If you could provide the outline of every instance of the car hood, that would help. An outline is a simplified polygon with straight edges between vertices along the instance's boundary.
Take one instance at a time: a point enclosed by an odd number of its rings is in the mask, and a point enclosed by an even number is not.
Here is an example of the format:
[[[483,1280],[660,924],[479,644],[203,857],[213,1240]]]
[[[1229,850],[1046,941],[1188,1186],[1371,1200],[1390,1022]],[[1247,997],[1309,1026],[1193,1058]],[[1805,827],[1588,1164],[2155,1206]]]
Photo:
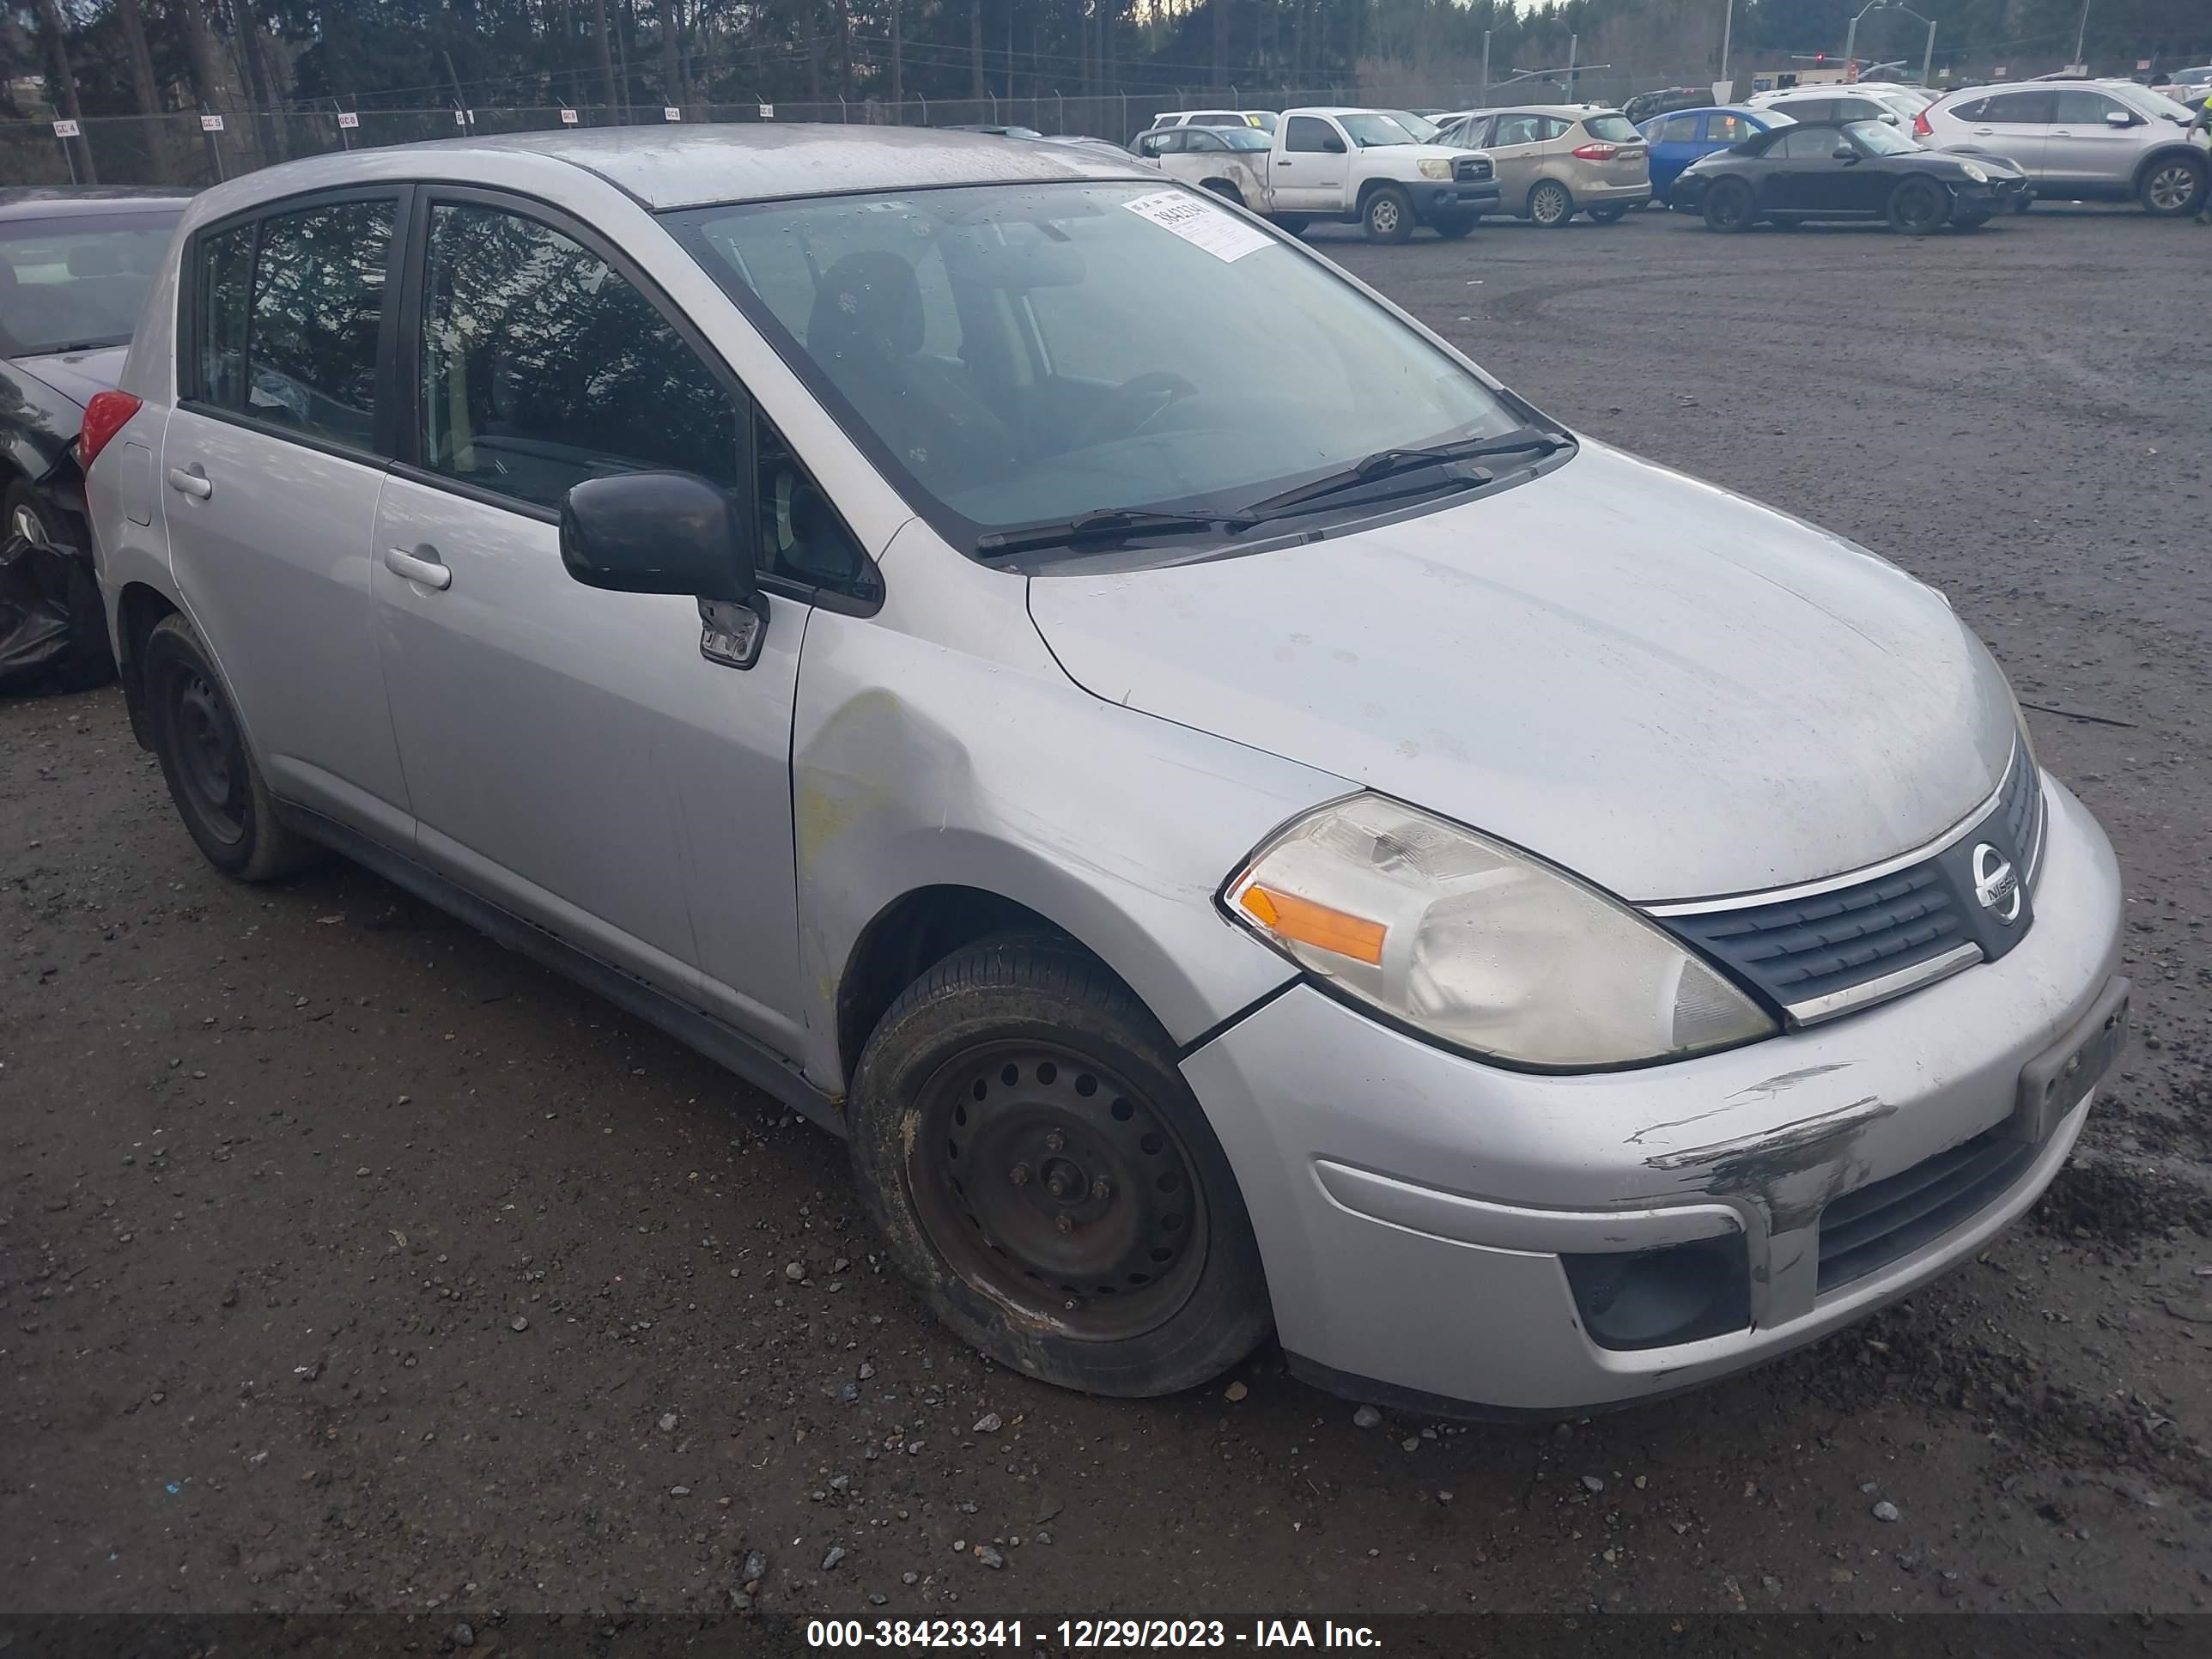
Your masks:
[[[1930,842],[1996,790],[2012,753],[2016,714],[2001,672],[1937,592],[1844,539],[1716,488],[1586,441],[1573,459],[1514,488],[1382,526],[1275,550],[1130,572],[1036,576],[1029,587],[1032,617],[1066,672],[1097,696],[1325,769],[1530,848],[1627,898],[1650,902],[1748,891],[1826,878]]]
[[[126,345],[119,345],[84,350],[20,357],[15,361],[23,369],[82,407],[100,392],[113,388],[118,383],[129,350]]]

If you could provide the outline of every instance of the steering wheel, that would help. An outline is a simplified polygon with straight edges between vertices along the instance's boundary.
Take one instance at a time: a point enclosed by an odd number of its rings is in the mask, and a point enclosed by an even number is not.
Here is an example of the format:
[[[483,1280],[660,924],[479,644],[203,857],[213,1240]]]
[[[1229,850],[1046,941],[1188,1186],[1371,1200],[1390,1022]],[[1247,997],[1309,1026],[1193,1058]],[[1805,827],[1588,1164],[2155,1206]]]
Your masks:
[[[1135,376],[1111,390],[1080,425],[1071,447],[1081,448],[1115,437],[1132,437],[1140,432],[1176,400],[1198,394],[1198,387],[1182,375],[1170,371],[1149,371]],[[1152,404],[1122,429],[1116,429],[1137,404]]]

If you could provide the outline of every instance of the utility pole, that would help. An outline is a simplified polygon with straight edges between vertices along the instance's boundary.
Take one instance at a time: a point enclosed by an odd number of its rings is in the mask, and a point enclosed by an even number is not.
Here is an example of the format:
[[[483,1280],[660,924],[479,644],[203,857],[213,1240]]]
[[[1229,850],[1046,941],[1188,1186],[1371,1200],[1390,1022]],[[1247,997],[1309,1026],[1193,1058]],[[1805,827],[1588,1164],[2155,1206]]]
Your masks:
[[[890,0],[891,39],[892,44],[892,88],[894,106],[899,112],[896,118],[902,125],[902,7],[898,0]]]
[[[1477,107],[1486,107],[1491,76],[1491,58],[1492,31],[1486,29],[1483,34],[1481,79],[1480,94],[1477,100]]]
[[[2087,21],[2089,14],[2091,0],[2083,0],[2079,19],[2075,54],[2071,61],[2074,65],[2087,68],[2083,55]]]
[[[1720,79],[1733,82],[1728,68],[1731,47],[1734,0],[1727,0],[1719,69]]]
[[[612,118],[617,102],[614,65],[607,20],[605,0],[593,0],[596,30],[602,74],[603,98]]]

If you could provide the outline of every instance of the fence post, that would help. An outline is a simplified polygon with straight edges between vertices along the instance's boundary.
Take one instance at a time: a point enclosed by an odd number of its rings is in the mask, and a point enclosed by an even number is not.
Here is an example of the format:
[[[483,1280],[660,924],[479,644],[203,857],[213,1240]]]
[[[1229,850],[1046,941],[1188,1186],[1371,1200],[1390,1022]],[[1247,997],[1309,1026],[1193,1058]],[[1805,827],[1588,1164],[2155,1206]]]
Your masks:
[[[1128,96],[1125,89],[1120,94],[1121,107],[1121,119],[1116,143],[1126,143],[1130,131],[1130,123],[1128,114]]]
[[[218,125],[210,127],[206,118],[213,114],[204,103],[201,111],[203,132],[217,182],[222,182],[226,176],[223,167],[219,136],[221,117],[215,118]]]
[[[849,113],[845,99],[841,92],[837,96],[841,112],[841,124],[849,123]]]
[[[1066,125],[1064,110],[1064,100],[1059,89],[1055,88],[1054,91],[1056,105],[1055,131],[1066,131]]]

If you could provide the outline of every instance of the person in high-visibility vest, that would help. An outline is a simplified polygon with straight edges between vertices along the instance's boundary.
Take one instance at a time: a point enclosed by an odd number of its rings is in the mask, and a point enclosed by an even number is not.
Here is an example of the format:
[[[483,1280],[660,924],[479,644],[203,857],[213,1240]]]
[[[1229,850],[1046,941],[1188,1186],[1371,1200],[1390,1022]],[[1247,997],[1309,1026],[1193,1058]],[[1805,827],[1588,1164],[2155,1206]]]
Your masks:
[[[2195,221],[2201,225],[2212,226],[2212,178],[2208,178],[2200,199],[2200,209]],[[2204,129],[2212,137],[2212,96],[2209,96],[2200,104],[2193,129]]]

